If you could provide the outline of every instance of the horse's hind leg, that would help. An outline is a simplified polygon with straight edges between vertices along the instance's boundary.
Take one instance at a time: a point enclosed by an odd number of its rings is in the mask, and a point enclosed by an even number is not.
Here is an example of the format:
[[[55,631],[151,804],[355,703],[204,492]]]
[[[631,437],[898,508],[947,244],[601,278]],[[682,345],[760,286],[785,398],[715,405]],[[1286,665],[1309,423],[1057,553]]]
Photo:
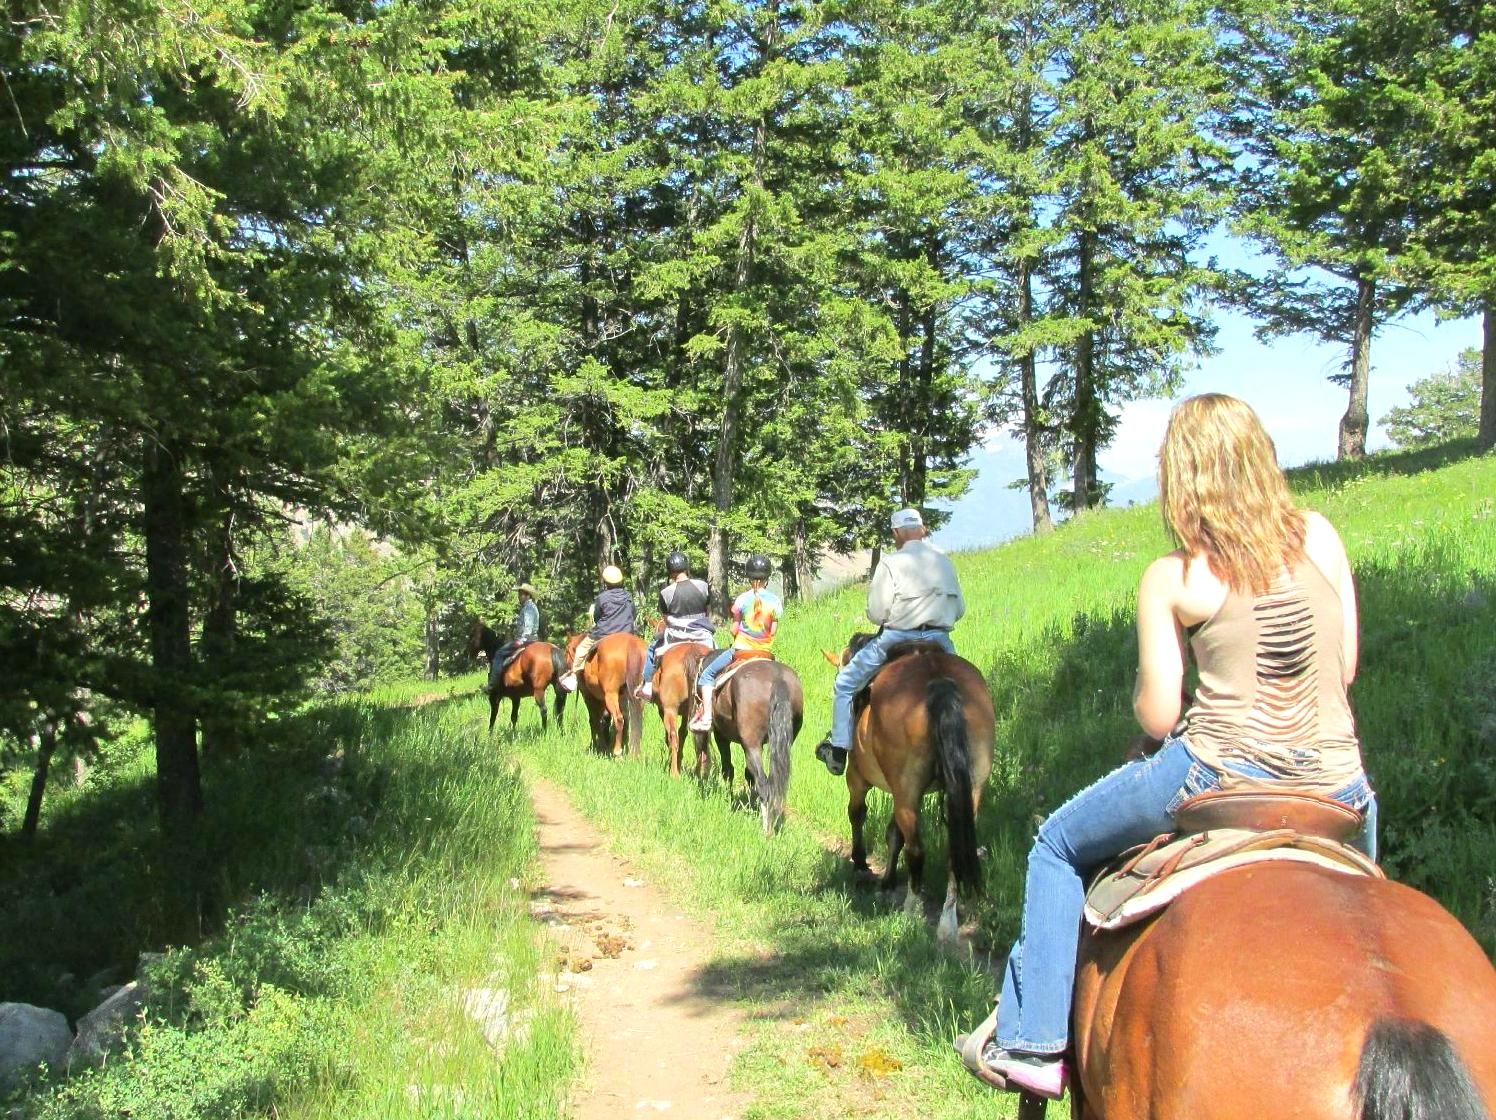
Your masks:
[[[891,819],[886,830],[887,860],[886,869],[880,880],[879,885],[882,890],[891,890],[895,886],[897,866],[904,844],[904,835],[895,821]]]
[[[731,741],[719,733],[714,731],[713,735],[719,754],[722,776],[729,794],[731,794],[735,775],[731,749]]]
[[[917,808],[902,808],[895,806],[893,820],[903,835],[905,843],[905,855],[910,877],[910,893],[917,896],[922,892],[925,852],[920,831]]]
[[[520,695],[511,696],[511,720],[510,722],[511,732],[516,731],[519,715],[520,699]]]
[[[547,731],[548,727],[548,720],[545,701],[545,685],[533,690],[533,698],[539,709],[543,733]]]
[[[750,804],[759,809],[765,833],[772,831],[768,793],[768,778],[764,769],[761,744],[750,745],[744,744],[746,777],[750,793]]]
[[[869,787],[854,766],[848,773],[849,800],[847,814],[851,828],[852,842],[851,861],[857,871],[866,873],[870,871],[867,860],[864,836],[864,826],[867,814],[866,798]]]
[[[675,708],[666,706],[662,708],[662,721],[664,725],[670,773],[672,777],[680,777],[681,735],[679,714]]]
[[[957,881],[953,870],[949,875],[946,895],[942,907],[936,931],[937,942],[946,945],[956,945],[958,941],[959,920],[957,909]]]

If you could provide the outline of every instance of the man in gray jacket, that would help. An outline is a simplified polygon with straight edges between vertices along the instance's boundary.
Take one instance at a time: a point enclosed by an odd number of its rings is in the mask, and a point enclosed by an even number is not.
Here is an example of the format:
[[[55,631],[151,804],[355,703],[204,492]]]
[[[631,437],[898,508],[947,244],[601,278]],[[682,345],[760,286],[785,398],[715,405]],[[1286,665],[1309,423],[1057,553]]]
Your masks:
[[[890,517],[896,551],[884,556],[874,574],[868,593],[867,618],[881,628],[840,670],[834,682],[832,731],[814,750],[833,775],[843,774],[853,734],[853,702],[856,694],[870,682],[887,659],[889,649],[902,642],[929,641],[954,654],[950,631],[966,609],[952,563],[944,553],[924,540],[928,533],[918,509],[901,509]]]

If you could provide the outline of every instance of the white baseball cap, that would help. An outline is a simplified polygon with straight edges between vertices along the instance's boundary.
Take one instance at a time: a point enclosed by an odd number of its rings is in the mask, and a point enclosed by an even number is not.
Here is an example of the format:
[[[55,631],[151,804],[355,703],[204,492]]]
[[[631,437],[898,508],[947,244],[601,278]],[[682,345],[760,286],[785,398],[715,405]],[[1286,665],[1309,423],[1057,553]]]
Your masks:
[[[896,511],[891,515],[890,524],[892,529],[906,529],[923,527],[924,523],[920,512],[913,508],[906,508]]]

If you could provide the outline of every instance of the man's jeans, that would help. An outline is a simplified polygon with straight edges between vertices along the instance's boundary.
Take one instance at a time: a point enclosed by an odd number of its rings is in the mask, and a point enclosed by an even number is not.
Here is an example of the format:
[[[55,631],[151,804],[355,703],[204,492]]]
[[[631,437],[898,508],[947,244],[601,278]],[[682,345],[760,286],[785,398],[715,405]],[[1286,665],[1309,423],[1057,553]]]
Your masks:
[[[1009,955],[998,1005],[996,1039],[1004,1049],[1037,1054],[1061,1053],[1067,1046],[1071,999],[1086,880],[1096,867],[1125,850],[1174,829],[1171,811],[1188,798],[1220,786],[1220,773],[1194,758],[1183,739],[1171,738],[1151,757],[1124,764],[1063,804],[1046,818],[1029,853],[1020,938]],[[1334,798],[1365,813],[1367,825],[1356,844],[1374,858],[1376,802],[1364,774]]]
[[[935,643],[949,653],[956,653],[948,631],[937,629],[909,630],[885,630],[866,643],[839,671],[833,686],[833,703],[832,726],[829,738],[831,744],[840,749],[850,749],[853,729],[853,705],[856,694],[870,682],[887,659],[887,650],[898,644],[915,640]]]
[[[518,640],[514,640],[498,648],[492,656],[487,689],[492,692],[499,684],[502,678],[506,662],[510,656],[514,654],[517,648],[522,643]]]

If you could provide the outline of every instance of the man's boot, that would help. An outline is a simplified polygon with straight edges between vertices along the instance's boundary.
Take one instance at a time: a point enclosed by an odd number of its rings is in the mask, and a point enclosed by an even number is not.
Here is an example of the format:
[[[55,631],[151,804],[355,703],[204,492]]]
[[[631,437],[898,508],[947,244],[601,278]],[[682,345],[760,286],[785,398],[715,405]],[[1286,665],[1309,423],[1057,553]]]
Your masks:
[[[845,771],[849,752],[847,748],[838,747],[832,744],[829,736],[816,746],[814,753],[816,758],[824,763],[830,773],[834,776],[841,776]]]
[[[702,685],[700,689],[696,711],[687,729],[694,731],[711,731],[713,719],[712,704],[712,696],[715,685]]]
[[[558,682],[562,688],[568,692],[572,692],[576,691],[578,685],[576,671],[570,670],[559,678]]]

